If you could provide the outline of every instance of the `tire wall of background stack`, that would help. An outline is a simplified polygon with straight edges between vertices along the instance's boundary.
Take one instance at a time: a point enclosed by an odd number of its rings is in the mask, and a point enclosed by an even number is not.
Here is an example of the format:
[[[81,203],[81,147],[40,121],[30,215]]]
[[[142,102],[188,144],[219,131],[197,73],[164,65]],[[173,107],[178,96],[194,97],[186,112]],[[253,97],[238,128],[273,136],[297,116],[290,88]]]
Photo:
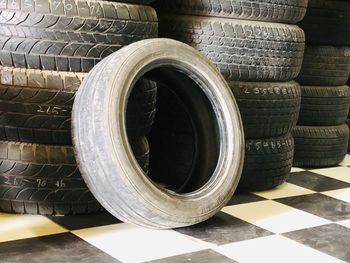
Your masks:
[[[0,144],[1,157],[0,172],[0,208],[2,211],[9,212],[52,215],[50,214],[75,214],[93,212],[101,210],[99,203],[92,196],[84,182],[76,165],[72,146],[62,146],[44,145],[24,143],[1,141]]]
[[[292,80],[299,74],[303,58],[305,37],[303,31],[298,26],[274,23],[258,22],[223,18],[164,14],[160,13],[159,18],[160,36],[172,38],[188,44],[200,51],[216,64],[223,75],[227,80],[260,81],[285,81]]]
[[[147,5],[152,3],[156,1],[154,0],[115,0],[117,1],[113,0],[116,2],[129,3],[139,4],[143,4]]]
[[[246,140],[245,157],[245,161],[241,180],[238,186],[238,191],[242,192],[266,190],[277,186],[285,182],[292,167],[294,150],[294,141],[292,136],[289,133],[287,136],[263,139]]]
[[[72,146],[59,146],[14,142],[0,141],[0,211],[22,213],[50,215],[65,214],[81,214],[101,211],[101,207],[89,191],[77,167]],[[149,150],[147,140],[143,137],[130,142],[131,147],[140,166],[147,173],[149,157]]]
[[[245,137],[247,139],[267,138],[272,137],[283,136],[290,132],[297,122],[300,108],[301,93],[299,84],[295,82],[281,82],[272,83],[264,82],[260,83],[256,82],[236,82],[232,81],[228,83],[234,94],[239,107],[244,127]]]
[[[300,125],[323,126],[330,126],[343,124],[347,118],[349,112],[350,102],[350,88],[345,85],[343,86],[325,87],[313,86],[301,86],[302,94],[302,98],[301,109],[298,124]]]
[[[341,86],[346,84],[350,71],[350,47],[317,46],[313,46],[307,45],[305,49],[305,53],[302,68],[297,80],[301,85],[318,86]]]
[[[347,125],[350,129],[350,119],[347,119],[346,122]],[[349,137],[348,148],[348,152],[350,152],[350,139]]]
[[[305,31],[308,44],[315,45],[325,45],[346,46],[350,46],[350,36],[349,32],[350,24],[350,2],[345,0],[309,0],[309,6],[304,20],[299,24]]]
[[[86,74],[80,73],[38,70],[4,67],[0,67],[0,139],[27,142],[66,145],[71,144],[71,112],[75,94]],[[157,88],[155,83],[145,80],[141,80],[136,85],[130,95],[128,109],[126,118],[128,133],[131,138],[141,137],[149,132],[154,121]]]
[[[1,28],[0,39],[0,64],[5,66],[31,68],[36,69],[84,72],[88,71],[103,58],[129,44],[144,39],[157,37],[157,17],[154,9],[148,6],[102,1],[89,1],[67,0],[63,1],[41,0],[37,1],[31,0],[25,2],[5,0],[0,5],[0,24]]]
[[[303,167],[327,167],[336,165],[343,160],[347,152],[347,148],[349,140],[349,127],[345,124],[337,126],[296,126],[293,130],[293,134],[295,142],[295,147],[294,166]]]
[[[158,0],[155,4],[156,9],[162,12],[169,12],[179,14],[222,17],[238,19],[254,20],[270,22],[291,23],[293,24],[302,20],[306,12],[307,4],[307,0],[298,0],[294,1],[284,0],[272,0],[268,1],[254,0],[218,0],[214,1],[190,0],[192,1],[184,0]]]

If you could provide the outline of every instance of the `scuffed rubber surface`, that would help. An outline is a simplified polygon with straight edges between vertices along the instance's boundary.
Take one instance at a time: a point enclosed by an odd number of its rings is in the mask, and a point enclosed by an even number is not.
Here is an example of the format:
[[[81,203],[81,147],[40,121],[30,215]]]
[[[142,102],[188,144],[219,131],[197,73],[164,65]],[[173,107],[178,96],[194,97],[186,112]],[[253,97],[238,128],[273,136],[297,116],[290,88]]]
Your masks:
[[[305,167],[318,168],[334,166],[340,163],[345,157],[347,153],[349,138],[349,127],[345,124],[338,126],[323,126],[319,127],[313,126],[296,126],[293,130],[293,134],[295,141],[295,147],[294,166],[301,167]]]
[[[300,107],[301,95],[300,86],[295,82],[238,82],[232,81],[228,83],[235,96],[235,98],[239,107],[243,123],[245,136],[246,139],[252,139],[267,138],[287,135],[296,124],[298,119]]]
[[[304,51],[304,43],[305,39],[303,31],[298,26],[273,23],[259,22],[211,17],[203,17],[172,15],[159,15],[160,36],[165,37],[172,38],[186,43],[200,51],[216,64],[223,75],[227,80],[262,81],[286,81],[294,79],[299,74],[302,63]]]
[[[27,2],[4,0],[0,5],[0,65],[6,66],[37,69],[82,72],[87,72],[103,58],[125,46],[131,43],[144,39],[157,37],[158,25],[155,10],[148,6],[102,1],[85,1],[77,0],[55,1],[50,0],[26,1]]]
[[[305,54],[303,63],[302,68],[297,80],[301,85],[318,86],[340,86],[345,85],[348,79],[350,71],[350,47],[317,46],[307,45],[305,49]]]
[[[289,133],[287,136],[263,139],[249,140],[246,141],[245,154],[245,161],[242,176],[237,191],[242,192],[259,191],[271,189],[285,182],[289,175],[292,167],[294,148],[294,141],[292,136]]]
[[[189,15],[212,16],[239,19],[254,20],[270,22],[289,23],[295,23],[302,20],[306,12],[307,4],[307,0],[270,0],[268,1],[260,0],[183,0],[158,0],[154,5],[159,12],[164,12]]]
[[[350,88],[347,86],[322,87],[316,86],[301,86],[302,96],[301,109],[298,124],[300,125],[321,126],[325,126],[340,125],[344,123],[347,118],[349,112],[350,100]]]

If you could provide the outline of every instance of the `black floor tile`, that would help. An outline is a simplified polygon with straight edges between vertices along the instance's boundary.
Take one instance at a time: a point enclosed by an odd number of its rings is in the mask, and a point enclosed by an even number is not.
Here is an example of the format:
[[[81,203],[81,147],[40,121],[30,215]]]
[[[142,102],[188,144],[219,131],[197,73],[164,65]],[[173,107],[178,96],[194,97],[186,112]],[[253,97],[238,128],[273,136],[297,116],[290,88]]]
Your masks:
[[[283,235],[298,242],[335,257],[350,263],[350,229],[336,224],[330,224],[307,229],[297,231],[284,234]]]
[[[75,230],[93,227],[95,227],[119,223],[122,222],[107,212],[101,212],[103,213],[99,213],[87,215],[65,216],[49,216],[48,218],[58,224],[69,230]]]
[[[289,178],[288,181],[289,182],[296,185],[312,190],[319,192],[326,191],[334,190],[344,188],[349,188],[350,184],[345,182],[341,181],[328,177],[308,171],[304,171],[300,172],[292,173]]]
[[[285,198],[274,200],[276,201],[307,212],[332,221],[338,221],[350,219],[350,204],[321,194],[317,193],[315,194],[305,195]]]
[[[233,263],[237,262],[224,256],[212,250],[202,250],[204,251],[200,251],[181,255],[171,257],[152,261],[148,261],[150,262],[155,263],[189,263],[187,262],[196,263]]]
[[[201,240],[219,245],[251,239],[264,236],[273,235],[273,233],[253,225],[247,222],[241,220],[223,212],[221,212],[212,218],[202,223],[189,227],[177,229],[175,230],[183,234],[191,236]]]
[[[228,203],[227,205],[236,205],[241,204],[254,202],[266,200],[265,198],[255,195],[251,193],[237,193],[239,194],[235,194]]]
[[[37,263],[48,262],[63,263],[72,262],[77,263],[81,262],[88,263],[108,263],[119,262],[119,261],[70,233],[63,233],[65,234],[60,234],[40,237],[20,240],[0,243],[0,262],[4,263],[33,262]]]

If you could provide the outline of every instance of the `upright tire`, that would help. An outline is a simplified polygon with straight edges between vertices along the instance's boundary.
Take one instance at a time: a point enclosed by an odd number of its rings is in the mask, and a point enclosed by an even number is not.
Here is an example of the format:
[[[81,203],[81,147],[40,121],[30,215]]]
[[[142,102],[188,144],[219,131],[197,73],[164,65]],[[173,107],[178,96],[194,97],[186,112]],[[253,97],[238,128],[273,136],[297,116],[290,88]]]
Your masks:
[[[324,126],[320,127],[310,126],[296,126],[293,130],[293,134],[295,142],[295,147],[294,166],[312,168],[318,168],[334,166],[340,163],[344,158],[346,154],[349,140],[349,127],[345,124],[337,126]]]
[[[348,79],[350,71],[350,47],[317,46],[313,46],[307,45],[305,49],[305,54],[303,63],[302,68],[297,80],[301,85],[310,86],[340,86],[345,85]]]
[[[241,0],[218,0],[214,2],[198,0],[174,0],[170,1],[166,0],[158,0],[155,4],[156,9],[164,13],[164,12],[187,15],[210,16],[239,19],[272,22],[287,23],[294,24],[302,20],[306,12],[307,4],[307,0],[298,0],[294,1],[282,0],[274,0],[270,1],[252,0],[245,1]]]
[[[261,191],[264,190],[271,189],[280,185],[286,181],[290,173],[293,164],[294,142],[293,138],[290,133],[287,136],[263,139],[246,140],[246,150],[245,161],[240,183],[237,190],[241,192]]]
[[[217,213],[230,199],[238,183],[243,163],[244,148],[242,126],[237,105],[225,81],[207,58],[187,45],[169,39],[155,39],[142,41],[128,46],[110,56],[91,71],[79,90],[73,108],[73,139],[80,169],[89,187],[96,197],[106,209],[121,220],[146,227],[161,229],[188,226],[205,220]],[[188,95],[189,100],[206,102],[207,108],[211,113],[204,122],[199,122],[199,126],[210,123],[216,128],[211,140],[198,139],[206,146],[211,145],[216,146],[210,150],[216,152],[211,173],[199,175],[207,177],[206,183],[199,188],[180,193],[161,187],[151,180],[152,175],[145,176],[137,164],[130,150],[126,132],[123,113],[126,106],[128,91],[132,83],[146,72],[154,80],[166,81],[169,77],[189,85],[175,85],[174,91]],[[196,125],[195,128],[208,135]],[[194,104],[188,105],[195,108]],[[206,162],[212,163],[211,159]]]
[[[0,36],[0,65],[14,67],[36,69],[81,72],[87,72],[103,58],[129,44],[140,40],[157,37],[158,24],[155,10],[147,6],[105,1],[94,1],[68,0],[55,2],[50,0],[19,2],[4,0],[0,6],[1,15],[0,20],[1,31]]]
[[[276,83],[270,82],[261,83],[255,82],[234,82],[232,81],[228,83],[236,98],[242,118],[244,129],[246,139],[257,139],[283,136],[291,132],[292,128],[296,125],[298,119],[300,107],[301,95],[300,86],[295,82]]]
[[[294,25],[249,21],[223,18],[179,15],[159,14],[159,28],[161,36],[175,39],[190,45],[201,52],[214,62],[226,80],[259,81],[288,81],[297,77],[300,71],[303,59],[305,38],[304,33],[300,28]]]

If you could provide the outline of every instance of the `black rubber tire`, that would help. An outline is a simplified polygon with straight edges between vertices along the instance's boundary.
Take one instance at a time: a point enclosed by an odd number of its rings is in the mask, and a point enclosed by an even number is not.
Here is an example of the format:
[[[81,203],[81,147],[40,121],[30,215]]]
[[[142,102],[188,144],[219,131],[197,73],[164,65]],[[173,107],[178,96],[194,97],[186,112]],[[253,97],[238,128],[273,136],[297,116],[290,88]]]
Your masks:
[[[293,130],[293,134],[295,142],[295,147],[294,166],[310,168],[320,168],[334,166],[340,163],[344,158],[346,156],[349,138],[349,127],[345,124],[338,126],[323,126],[319,127],[313,126],[296,126]]]
[[[346,86],[326,87],[310,86],[301,86],[302,98],[300,114],[299,118],[298,125],[311,126],[334,126],[343,124],[347,118],[349,112],[350,102],[350,88]]]
[[[299,25],[305,30],[307,43],[311,45],[323,45],[346,46],[350,46],[350,36],[349,32],[350,24],[350,2],[345,0],[309,0],[309,6],[304,20]]]
[[[129,139],[140,137],[147,135],[151,131],[154,121],[156,112],[157,92],[157,86],[155,82],[143,79],[136,83],[134,87],[129,96],[129,101],[127,106],[126,115],[126,127]]]
[[[149,169],[150,151],[149,145],[148,141],[146,137],[142,137],[137,139],[132,140],[129,142],[134,155],[137,162],[145,174],[148,174]]]
[[[200,51],[216,64],[226,80],[259,81],[288,81],[294,79],[299,74],[302,63],[304,51],[304,33],[298,26],[274,23],[258,22],[241,20],[210,17],[171,15],[159,15],[160,36],[165,37],[169,37],[186,43]]]
[[[340,86],[345,85],[348,79],[350,71],[350,48],[348,47],[317,46],[311,46],[307,45],[305,49],[305,54],[303,63],[302,68],[297,80],[301,85],[318,86]]]
[[[86,74],[82,73],[60,72],[4,67],[0,67],[0,139],[5,140],[48,144],[67,145],[71,145],[71,112],[76,92],[80,85],[82,80]],[[136,84],[130,95],[126,118],[128,134],[131,138],[141,137],[147,134],[150,130],[154,119],[156,103],[156,86],[154,82],[143,80]]]
[[[243,192],[261,191],[274,188],[282,184],[287,180],[291,170],[293,161],[294,145],[294,141],[292,136],[289,134],[285,136],[265,139],[247,140],[246,142],[245,161],[241,180],[236,191]]]
[[[5,0],[0,4],[1,15],[0,20],[0,65],[14,67],[49,70],[80,72],[87,72],[104,57],[131,43],[144,39],[157,37],[157,17],[154,9],[148,6],[102,1],[70,0],[56,1],[54,6],[51,0],[29,1],[25,2]]]
[[[71,146],[58,146],[34,144],[4,141],[0,141],[0,211],[7,212],[52,215],[81,214],[101,211],[101,207],[92,195],[88,189],[80,174],[75,161],[73,149]]]
[[[156,1],[154,0],[114,0],[114,2],[130,3],[139,4],[149,5],[150,4]]]
[[[72,146],[60,146],[0,141],[0,211],[5,212],[28,214],[55,215],[84,214],[98,212],[103,209],[88,189],[79,171],[75,161],[74,152]],[[142,138],[130,142],[131,147],[140,166],[146,173],[148,172],[149,152],[148,144],[146,138]]]
[[[235,96],[241,115],[246,139],[254,139],[275,137],[279,136],[283,136],[291,132],[292,128],[296,125],[298,119],[300,107],[301,95],[300,86],[295,82],[274,83],[270,82],[261,83],[255,82],[228,82],[229,85]]]
[[[347,126],[350,128],[350,119],[347,119],[346,122]],[[350,151],[350,139],[349,137],[348,148],[348,154]]]
[[[158,12],[166,12],[174,14],[196,15],[203,16],[212,16],[228,18],[251,20],[270,22],[289,23],[294,24],[302,20],[306,12],[307,4],[307,0],[297,0],[293,1],[285,0],[272,0],[268,1],[254,0],[218,0],[214,1],[192,0],[191,1],[185,0],[158,0],[154,5]]]
[[[132,44],[115,53],[104,60],[88,74],[77,94],[73,109],[73,139],[80,169],[90,189],[103,206],[111,213],[123,221],[150,228],[164,229],[187,226],[206,220],[218,212],[231,198],[239,180],[243,162],[244,145],[243,130],[238,108],[226,83],[215,67],[206,57],[187,45],[168,39],[152,39]],[[128,147],[125,125],[122,120],[126,102],[126,95],[132,83],[147,72],[147,77],[157,82],[157,77],[165,81],[172,76],[176,79],[186,79],[191,81],[192,85],[176,86],[178,92],[194,94],[193,101],[206,101],[207,108],[211,109],[211,115],[205,116],[205,125],[211,124],[215,127],[216,134],[208,140],[198,139],[205,145],[214,145],[214,149],[208,149],[219,152],[215,157],[213,172],[202,176],[207,176],[206,184],[195,191],[179,193],[160,187],[150,179],[152,175],[146,177],[130,154],[130,147]],[[211,159],[201,164],[212,163]],[[202,130],[205,136],[207,131]]]

